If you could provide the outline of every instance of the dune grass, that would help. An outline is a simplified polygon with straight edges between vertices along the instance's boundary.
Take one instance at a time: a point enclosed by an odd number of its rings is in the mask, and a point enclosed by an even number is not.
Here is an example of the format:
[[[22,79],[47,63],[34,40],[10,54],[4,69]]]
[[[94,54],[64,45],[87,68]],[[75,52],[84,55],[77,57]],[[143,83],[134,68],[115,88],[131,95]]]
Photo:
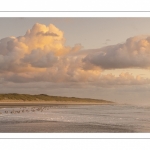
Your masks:
[[[99,103],[113,103],[110,101],[103,100],[99,99],[101,100],[87,98],[83,98],[69,97],[52,96],[51,96],[44,94],[35,95],[25,94],[9,93],[11,94],[0,94],[0,102],[3,101],[8,101],[6,100],[12,101],[10,100],[15,101],[27,101],[25,102],[32,101],[30,102],[34,101],[51,102],[55,101],[62,102],[84,102]]]

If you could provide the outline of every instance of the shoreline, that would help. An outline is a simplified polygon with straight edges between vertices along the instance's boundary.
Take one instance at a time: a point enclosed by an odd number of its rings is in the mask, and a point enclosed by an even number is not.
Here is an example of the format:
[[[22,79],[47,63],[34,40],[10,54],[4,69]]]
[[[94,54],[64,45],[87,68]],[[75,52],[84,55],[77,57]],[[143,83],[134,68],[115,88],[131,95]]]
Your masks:
[[[110,105],[115,103],[111,102],[98,102],[100,103],[96,102],[98,103],[94,102],[59,102],[55,101],[47,102],[38,102],[34,101],[30,102],[29,101],[25,102],[19,102],[15,101],[11,102],[7,102],[3,101],[3,103],[1,100],[0,104],[0,108],[7,107],[13,107],[28,106],[42,106],[57,105]]]

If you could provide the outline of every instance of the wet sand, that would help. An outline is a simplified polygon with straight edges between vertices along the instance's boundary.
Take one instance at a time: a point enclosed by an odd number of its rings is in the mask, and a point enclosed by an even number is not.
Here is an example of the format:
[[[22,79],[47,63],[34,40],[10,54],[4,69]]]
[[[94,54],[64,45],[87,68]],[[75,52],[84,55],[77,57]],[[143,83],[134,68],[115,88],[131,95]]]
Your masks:
[[[33,120],[23,121],[13,120],[15,121],[1,121],[0,119],[0,133],[100,133],[105,132],[109,133],[120,132],[133,132],[123,127],[106,125],[97,125],[81,123],[62,122],[58,121]],[[50,107],[50,108],[57,107],[57,108],[62,107],[67,107],[67,105],[102,105],[107,103],[102,103],[80,102],[55,102],[57,101],[51,102],[19,102],[13,101],[15,102],[0,102],[0,108],[10,108],[17,107],[17,108],[21,107],[21,108],[30,106],[35,107],[45,108]],[[109,103],[107,104],[111,104],[113,103]]]
[[[135,131],[130,129],[129,129],[124,126],[114,125],[114,126],[106,124],[99,124],[95,125],[89,124],[75,123],[65,122],[49,121],[45,121],[38,120],[34,121],[22,121],[20,122],[14,121],[0,122],[0,132],[3,133],[132,133]]]
[[[125,127],[127,126],[119,125],[100,124],[80,123],[69,122],[55,121],[35,120],[28,120],[24,121],[14,120],[6,120],[4,121],[0,120],[0,133],[129,133],[136,132],[130,128]],[[47,103],[49,102],[1,102],[0,104],[0,108],[13,107],[39,106],[45,106],[49,106],[51,107],[56,106],[59,108],[60,106],[73,105],[94,105],[101,104],[99,105],[105,104],[106,106],[106,103],[72,103],[74,102],[67,103],[53,102]],[[112,103],[108,103],[108,105],[111,104],[112,106]]]

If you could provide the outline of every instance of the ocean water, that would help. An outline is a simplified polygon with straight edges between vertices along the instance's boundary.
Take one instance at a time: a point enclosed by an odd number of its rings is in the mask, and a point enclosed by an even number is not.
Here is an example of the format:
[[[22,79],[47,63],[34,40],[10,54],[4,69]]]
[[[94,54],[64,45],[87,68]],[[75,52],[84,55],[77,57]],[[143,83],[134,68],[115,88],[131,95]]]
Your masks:
[[[126,105],[52,105],[50,106],[38,106],[20,107],[4,108],[0,108],[0,123],[6,124],[4,123],[7,122],[11,122],[10,123],[14,122],[29,121],[52,121],[70,123],[77,123],[87,125],[96,125],[116,127],[121,127],[133,132],[144,132],[149,133],[150,131],[150,107],[142,106],[143,107],[138,106]]]

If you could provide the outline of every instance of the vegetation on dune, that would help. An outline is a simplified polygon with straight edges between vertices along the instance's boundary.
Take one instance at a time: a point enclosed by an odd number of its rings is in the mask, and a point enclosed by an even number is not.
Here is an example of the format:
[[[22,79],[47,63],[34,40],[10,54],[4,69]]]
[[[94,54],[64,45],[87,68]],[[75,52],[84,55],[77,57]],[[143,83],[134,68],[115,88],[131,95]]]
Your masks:
[[[52,101],[67,102],[91,102],[100,103],[98,102],[103,103],[101,102],[106,103],[108,103],[109,102],[110,104],[110,101],[102,100],[92,99],[86,98],[82,98],[68,97],[52,96],[51,96],[44,94],[35,95],[25,94],[9,93],[11,94],[0,94],[0,101],[3,100],[13,100],[11,101],[15,100],[20,101],[18,100],[29,101],[48,101],[46,102],[50,101],[48,102]]]

